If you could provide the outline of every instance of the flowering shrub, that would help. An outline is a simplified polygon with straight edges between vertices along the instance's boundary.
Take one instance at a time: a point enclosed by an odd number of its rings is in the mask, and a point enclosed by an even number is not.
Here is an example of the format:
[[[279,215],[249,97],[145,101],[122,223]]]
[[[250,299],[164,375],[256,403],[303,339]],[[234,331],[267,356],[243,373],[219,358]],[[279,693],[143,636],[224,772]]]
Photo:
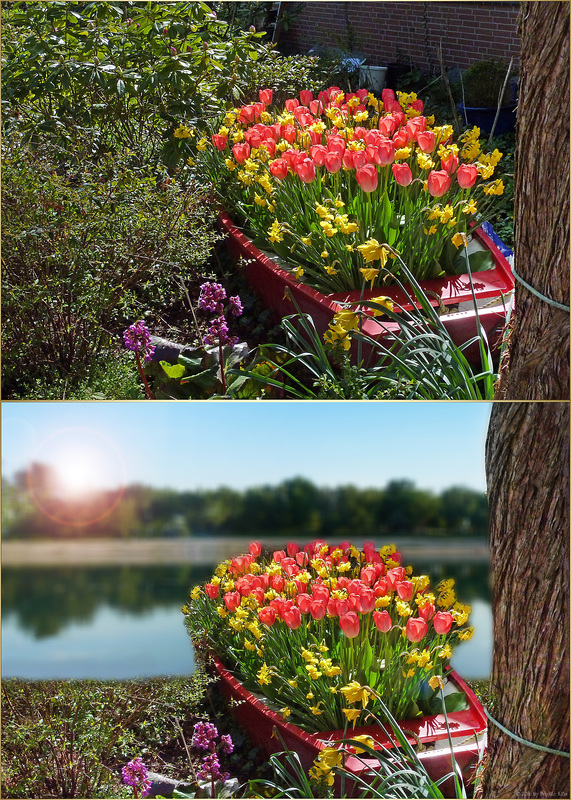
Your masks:
[[[381,101],[364,89],[346,96],[338,87],[332,87],[314,97],[311,91],[301,91],[298,98],[287,99],[283,110],[271,109],[272,89],[259,90],[259,102],[230,110],[212,137],[202,136],[189,148],[195,132],[182,123],[174,134],[207,172],[221,201],[234,211],[263,244],[287,260],[295,277],[326,293],[378,286],[387,278],[379,275],[381,267],[397,275],[400,265],[388,246],[395,249],[417,279],[456,273],[455,259],[467,240],[467,229],[476,216],[485,218],[495,195],[503,193],[502,180],[489,181],[502,154],[496,150],[488,155],[481,151],[478,127],[466,132],[454,143],[451,125],[435,126],[434,118],[422,116],[423,103],[414,95],[383,90]]]
[[[404,567],[394,545],[382,547],[378,552],[370,542],[360,551],[347,542],[332,548],[320,539],[302,548],[293,543],[269,556],[262,555],[260,543],[251,544],[248,553],[220,563],[210,581],[191,590],[191,604],[183,609],[196,642],[205,641],[227,667],[235,670],[248,688],[262,693],[284,717],[309,730],[332,730],[363,719],[363,709],[382,715],[382,702],[398,720],[429,712],[456,642],[470,638],[474,630],[466,627],[470,607],[456,601],[452,580],[445,580],[432,592],[428,575],[413,576],[411,567]]]

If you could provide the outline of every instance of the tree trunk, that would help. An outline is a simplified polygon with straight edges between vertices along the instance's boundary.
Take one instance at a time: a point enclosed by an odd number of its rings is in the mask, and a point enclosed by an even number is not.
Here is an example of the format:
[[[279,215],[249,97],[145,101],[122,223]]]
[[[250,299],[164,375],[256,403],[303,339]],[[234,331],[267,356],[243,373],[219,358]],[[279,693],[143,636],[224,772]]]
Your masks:
[[[522,50],[518,112],[515,183],[515,267],[521,278],[544,295],[567,306],[569,302],[569,53],[569,2],[521,2],[519,25]],[[545,303],[516,280],[515,307],[510,338],[510,352],[501,367],[496,399],[569,399],[569,313]]]
[[[486,447],[486,465],[490,510],[490,548],[494,642],[491,690],[495,703],[492,716],[506,728],[529,742],[569,752],[569,407],[567,403],[496,403],[492,411]],[[488,749],[478,796],[489,798],[569,798],[569,758],[545,753],[516,742],[490,722],[488,729]]]

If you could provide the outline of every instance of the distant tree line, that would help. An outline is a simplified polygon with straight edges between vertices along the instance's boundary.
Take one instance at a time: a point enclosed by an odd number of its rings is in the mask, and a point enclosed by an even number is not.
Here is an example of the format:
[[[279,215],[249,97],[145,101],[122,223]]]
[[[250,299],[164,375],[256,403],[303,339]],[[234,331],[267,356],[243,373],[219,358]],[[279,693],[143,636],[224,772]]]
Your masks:
[[[53,481],[46,466],[34,465],[35,503],[30,493],[28,475],[20,474],[3,484],[2,522],[4,538],[137,537],[233,536],[298,536],[302,534],[320,537],[355,537],[391,534],[470,536],[485,536],[487,531],[488,507],[486,493],[459,486],[449,488],[438,494],[418,488],[409,480],[392,480],[383,488],[360,488],[350,485],[327,488],[318,487],[303,477],[293,477],[274,486],[258,486],[239,491],[225,487],[209,490],[178,491],[137,485],[126,486],[120,499],[116,492],[99,492],[71,500],[50,492]],[[115,504],[113,511],[97,521],[77,526],[77,520],[94,519]]]

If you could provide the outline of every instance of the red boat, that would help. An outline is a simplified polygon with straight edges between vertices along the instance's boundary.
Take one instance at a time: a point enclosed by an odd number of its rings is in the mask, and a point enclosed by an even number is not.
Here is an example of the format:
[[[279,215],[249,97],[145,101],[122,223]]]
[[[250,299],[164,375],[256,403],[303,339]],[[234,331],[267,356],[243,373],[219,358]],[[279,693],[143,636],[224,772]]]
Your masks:
[[[281,317],[295,313],[295,307],[285,292],[288,288],[301,311],[311,316],[318,332],[322,335],[327,329],[334,315],[341,310],[340,303],[357,302],[362,298],[360,290],[325,295],[298,280],[289,272],[279,266],[274,259],[259,249],[233,222],[225,212],[219,214],[220,227],[228,234],[231,253],[244,258],[244,275],[265,305],[273,309]],[[471,232],[472,248],[490,250],[495,267],[472,274],[472,279],[480,323],[486,333],[492,352],[497,348],[506,319],[508,296],[514,289],[514,278],[508,261],[492,237],[479,227]],[[465,274],[418,281],[434,307],[444,306],[451,310],[440,317],[456,346],[463,344],[477,334],[477,324],[469,275]],[[372,318],[363,324],[363,332],[376,339],[388,339],[400,328],[396,322],[383,322],[383,329]],[[382,294],[390,297],[406,310],[411,310],[412,304],[399,286],[382,287]],[[464,351],[466,358],[476,366],[480,366],[480,352],[477,342]],[[365,291],[363,299],[371,299],[380,294],[378,289]]]
[[[321,749],[345,738],[342,730],[311,734],[284,720],[281,715],[273,711],[259,698],[246,689],[235,676],[222,665],[218,658],[214,657],[214,667],[220,679],[220,691],[226,699],[238,702],[232,707],[236,718],[254,743],[261,747],[269,755],[284,750],[282,742],[274,733],[275,728],[289,749],[297,753],[305,770],[309,770]],[[455,760],[461,770],[465,784],[471,780],[485,743],[486,719],[483,707],[471,689],[453,670],[447,673],[447,682],[451,690],[464,692],[468,703],[468,709],[447,713]],[[452,772],[449,741],[444,713],[398,722],[410,743],[418,747],[418,755],[430,777],[435,781]],[[361,727],[351,731],[350,735],[369,735],[380,745],[390,748],[394,746],[377,725]],[[349,771],[358,774],[375,767],[376,761],[349,756],[345,765]],[[440,786],[445,796],[454,796],[453,779],[449,779]]]

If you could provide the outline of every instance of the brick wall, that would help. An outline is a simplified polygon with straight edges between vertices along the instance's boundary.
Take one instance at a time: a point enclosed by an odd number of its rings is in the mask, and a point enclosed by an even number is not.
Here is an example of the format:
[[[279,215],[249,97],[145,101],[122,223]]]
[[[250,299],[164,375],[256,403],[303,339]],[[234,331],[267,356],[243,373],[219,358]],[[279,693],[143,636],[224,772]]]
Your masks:
[[[464,69],[476,61],[493,58],[514,59],[514,64],[519,62],[520,42],[517,34],[518,2],[436,2],[402,2],[395,0],[384,2],[326,2],[318,1],[304,3],[304,9],[288,31],[281,34],[280,49],[288,53],[306,53],[316,44],[335,46],[363,54],[369,64],[384,65],[391,62],[406,63],[429,72],[438,69],[438,48],[442,39],[443,58],[447,68],[457,67]]]

